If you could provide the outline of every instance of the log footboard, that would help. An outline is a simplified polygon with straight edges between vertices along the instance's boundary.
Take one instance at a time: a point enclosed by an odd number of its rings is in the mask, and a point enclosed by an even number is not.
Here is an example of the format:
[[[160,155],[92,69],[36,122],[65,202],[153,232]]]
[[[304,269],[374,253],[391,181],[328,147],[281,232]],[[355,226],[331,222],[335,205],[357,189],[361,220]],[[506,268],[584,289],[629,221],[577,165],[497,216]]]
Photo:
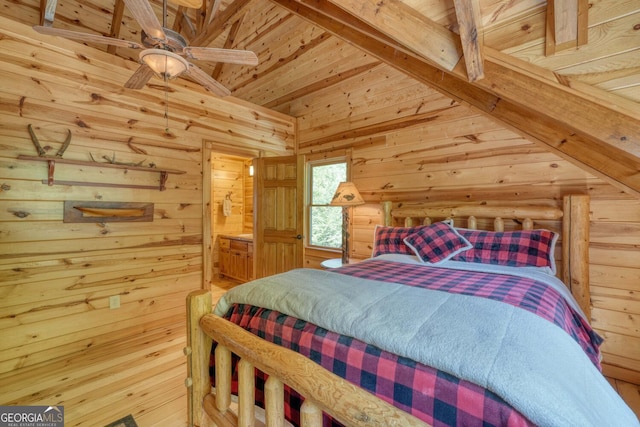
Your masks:
[[[301,425],[312,427],[321,426],[323,411],[347,426],[428,426],[424,422],[363,390],[330,372],[303,356],[293,351],[265,341],[234,324],[211,313],[211,296],[208,291],[203,290],[190,293],[187,300],[188,322],[188,340],[185,352],[188,357],[188,385],[189,426],[246,426],[255,425],[254,394],[254,367],[270,376],[265,387],[265,422],[267,426],[284,425],[284,383],[294,389],[305,398],[301,411]],[[231,381],[231,353],[236,354],[241,360],[238,367],[238,401],[237,410],[232,410]],[[215,393],[212,392],[208,369],[212,339],[218,343],[215,353],[216,381]]]

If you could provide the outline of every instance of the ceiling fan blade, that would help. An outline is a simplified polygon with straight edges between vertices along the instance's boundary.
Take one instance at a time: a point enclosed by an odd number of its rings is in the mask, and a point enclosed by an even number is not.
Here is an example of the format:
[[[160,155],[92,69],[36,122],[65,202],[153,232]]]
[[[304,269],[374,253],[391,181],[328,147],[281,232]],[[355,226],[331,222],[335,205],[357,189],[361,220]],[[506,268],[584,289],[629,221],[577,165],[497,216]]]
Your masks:
[[[201,47],[185,47],[183,52],[188,58],[192,59],[208,61],[220,62],[238,64],[256,66],[259,62],[255,53],[251,51],[245,50],[226,49]]]
[[[206,73],[201,69],[193,64],[189,63],[189,68],[185,74],[189,76],[208,90],[213,93],[222,97],[228,96],[231,92],[225,87]]]
[[[34,26],[33,29],[39,33],[47,35],[58,36],[70,39],[79,40],[85,42],[107,44],[122,47],[138,49],[143,49],[144,46],[136,42],[96,35],[55,28],[44,26]]]
[[[156,40],[161,41],[166,41],[166,36],[163,29],[150,4],[147,0],[124,0],[124,2],[134,18],[138,23],[146,34]]]
[[[131,89],[142,89],[154,74],[153,70],[145,64],[142,64],[133,74],[125,84],[124,87]]]

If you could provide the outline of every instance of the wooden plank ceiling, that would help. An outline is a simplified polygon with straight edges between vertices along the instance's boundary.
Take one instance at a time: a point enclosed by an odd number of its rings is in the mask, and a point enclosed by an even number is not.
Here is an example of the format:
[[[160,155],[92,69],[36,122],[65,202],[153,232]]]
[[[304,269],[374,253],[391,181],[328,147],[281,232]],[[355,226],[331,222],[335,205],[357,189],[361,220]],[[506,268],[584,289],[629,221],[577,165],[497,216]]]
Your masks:
[[[516,2],[503,0],[392,0],[205,0],[199,9],[183,6],[195,0],[175,0],[183,3],[167,5],[167,24],[187,38],[190,45],[254,50],[261,61],[257,67],[193,61],[230,90],[233,96],[296,116],[304,115],[293,106],[296,99],[337,86],[341,82],[380,66],[392,67],[454,99],[472,105],[502,123],[631,194],[640,195],[640,2],[634,0],[611,1],[563,0],[520,0]],[[0,0],[4,14],[31,25],[39,24],[140,42],[140,29],[121,0],[53,0],[26,0],[17,5],[9,0]],[[138,51],[124,47],[98,45],[94,47],[137,61]],[[163,3],[154,0],[150,2],[158,17],[162,17]]]

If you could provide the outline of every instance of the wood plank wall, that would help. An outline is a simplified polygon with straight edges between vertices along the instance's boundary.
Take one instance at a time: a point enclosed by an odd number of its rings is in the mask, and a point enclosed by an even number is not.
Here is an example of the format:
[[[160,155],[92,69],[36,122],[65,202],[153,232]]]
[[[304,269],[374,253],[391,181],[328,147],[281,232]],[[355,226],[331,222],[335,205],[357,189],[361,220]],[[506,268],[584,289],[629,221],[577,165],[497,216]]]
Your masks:
[[[368,77],[356,76],[325,92],[293,102],[287,108],[298,117],[300,154],[338,153],[347,148],[352,154],[351,177],[368,204],[353,209],[353,257],[370,257],[374,225],[381,219],[378,202],[388,199],[398,202],[424,201],[479,203],[489,200],[506,200],[525,203],[532,201],[560,207],[562,196],[569,193],[590,194],[592,217],[590,249],[591,265],[592,323],[605,340],[603,347],[606,374],[640,384],[640,264],[640,201],[626,194],[478,113],[404,77],[399,73],[382,66],[369,73]],[[540,226],[558,230],[560,224],[548,223]],[[314,252],[306,264],[314,265],[318,254]]]
[[[121,88],[136,66],[71,42],[36,35],[32,30],[0,17],[0,68],[4,79],[0,89],[0,280],[2,342],[0,346],[0,403],[64,404],[72,425],[103,425],[132,411],[141,425],[155,425],[181,418],[184,405],[181,395],[166,401],[166,389],[180,388],[183,380],[183,295],[201,281],[202,154],[200,150],[203,138],[263,151],[266,156],[293,151],[293,123],[287,117],[234,100],[219,101],[182,79],[171,83],[169,97],[170,135],[164,135],[164,94],[158,82],[137,94]],[[300,117],[300,152],[328,152],[342,147],[353,151],[353,179],[369,203],[354,210],[354,247],[356,256],[369,257],[373,227],[379,217],[378,200],[465,200],[473,204],[488,199],[535,200],[558,206],[563,193],[582,192],[592,196],[591,281],[594,325],[605,337],[605,373],[640,383],[640,331],[637,324],[640,313],[640,269],[637,258],[640,241],[640,202],[469,109],[381,66],[337,85],[332,93],[316,92],[283,108]],[[115,152],[117,161],[143,161],[188,172],[169,176],[167,192],[85,187],[48,187],[39,181],[47,176],[44,164],[16,161],[17,154],[35,154],[25,126],[31,122],[54,151],[70,128],[74,139],[64,158],[111,157]],[[156,203],[154,223],[90,225],[62,224],[62,200],[146,201]],[[153,176],[67,166],[67,178],[125,183],[153,180]],[[108,310],[108,296],[121,294],[121,309]],[[129,346],[150,341],[156,344],[132,354]],[[147,151],[139,154],[126,145],[132,137],[133,146]]]
[[[185,344],[185,295],[203,284],[203,140],[261,150],[268,156],[292,151],[293,119],[231,98],[222,100],[208,95],[196,85],[180,79],[169,84],[169,132],[165,132],[164,93],[158,81],[140,91],[125,90],[122,85],[137,65],[65,40],[37,35],[29,28],[0,17],[0,143],[0,372],[0,404],[65,405],[66,426],[98,426],[132,414],[140,426],[177,426],[186,424],[185,361],[182,351]],[[166,191],[84,186],[46,186],[40,181],[47,178],[47,163],[17,160],[18,155],[36,155],[26,125],[31,124],[50,156],[56,152],[70,129],[73,138],[64,159],[106,161],[103,156],[121,162],[136,162],[185,171],[183,175],[169,175]],[[63,223],[64,200],[154,203],[154,222]],[[121,184],[157,184],[160,174],[70,165],[56,165],[56,179]],[[120,297],[120,308],[109,309],[112,296]]]

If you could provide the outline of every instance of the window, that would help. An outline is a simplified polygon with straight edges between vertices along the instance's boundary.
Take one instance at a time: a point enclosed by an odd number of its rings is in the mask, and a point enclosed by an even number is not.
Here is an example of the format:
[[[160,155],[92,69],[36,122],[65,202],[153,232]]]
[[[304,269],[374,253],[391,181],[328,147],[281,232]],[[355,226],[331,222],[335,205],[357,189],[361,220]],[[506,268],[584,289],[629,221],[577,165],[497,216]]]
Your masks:
[[[330,202],[339,183],[347,180],[347,163],[343,159],[331,161],[313,162],[309,163],[309,205],[308,216],[309,232],[308,245],[329,248],[342,248],[342,208],[337,206],[330,206]]]

